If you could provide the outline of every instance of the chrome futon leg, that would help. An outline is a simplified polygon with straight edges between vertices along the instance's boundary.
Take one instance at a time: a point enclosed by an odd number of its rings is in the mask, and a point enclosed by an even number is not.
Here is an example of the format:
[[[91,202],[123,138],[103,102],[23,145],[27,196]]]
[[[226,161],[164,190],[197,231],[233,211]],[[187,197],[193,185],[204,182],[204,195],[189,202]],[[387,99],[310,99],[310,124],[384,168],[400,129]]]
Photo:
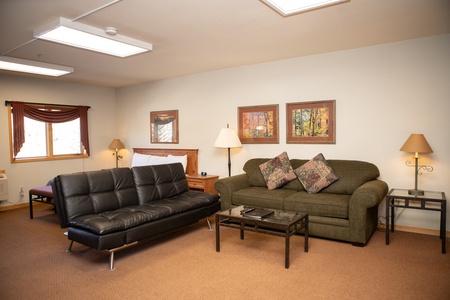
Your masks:
[[[111,271],[115,269],[114,264],[114,253],[112,250],[110,253],[110,257],[109,270]]]
[[[209,219],[210,218],[206,218],[207,223],[210,231],[212,231],[212,227],[210,222]]]
[[[66,252],[71,252],[71,249],[73,244],[73,240],[70,240],[68,248],[67,247]]]

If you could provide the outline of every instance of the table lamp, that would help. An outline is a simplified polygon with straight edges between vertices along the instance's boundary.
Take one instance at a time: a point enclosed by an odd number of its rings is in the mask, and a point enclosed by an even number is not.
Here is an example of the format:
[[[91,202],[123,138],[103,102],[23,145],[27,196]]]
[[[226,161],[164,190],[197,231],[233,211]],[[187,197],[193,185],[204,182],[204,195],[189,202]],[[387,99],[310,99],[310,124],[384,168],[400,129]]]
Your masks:
[[[118,155],[118,151],[125,148],[120,139],[114,139],[109,146],[110,149],[115,149],[116,167],[117,169],[118,167],[118,163],[119,159],[124,158],[120,155]]]
[[[433,167],[428,165],[419,165],[418,162],[419,158],[418,153],[433,153],[433,151],[425,138],[423,134],[411,134],[410,136],[404,144],[400,149],[400,151],[410,152],[415,153],[414,159],[415,159],[415,189],[409,189],[408,192],[409,195],[421,196],[424,195],[424,191],[418,189],[418,175],[421,175],[420,170],[423,169],[429,172],[433,172]],[[411,166],[411,162],[407,160],[406,165]]]

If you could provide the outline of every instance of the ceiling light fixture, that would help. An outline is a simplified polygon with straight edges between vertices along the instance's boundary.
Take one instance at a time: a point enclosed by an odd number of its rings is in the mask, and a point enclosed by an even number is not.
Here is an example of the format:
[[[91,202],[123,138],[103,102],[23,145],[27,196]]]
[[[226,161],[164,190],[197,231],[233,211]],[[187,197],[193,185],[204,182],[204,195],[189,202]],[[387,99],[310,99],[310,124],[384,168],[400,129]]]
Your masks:
[[[124,36],[118,34],[114,35],[109,35],[104,30],[80,23],[73,22],[64,18],[59,18],[54,21],[41,27],[34,31],[34,37],[40,39],[46,40],[71,46],[120,57],[126,57],[153,50],[152,44],[147,43]]]
[[[72,72],[75,70],[71,67],[69,67],[52,64],[34,61],[4,56],[0,56],[0,69],[19,72],[30,73],[42,75],[53,76],[61,76]]]
[[[284,17],[303,12],[316,9],[323,7],[345,2],[349,2],[351,0],[260,0],[262,1],[282,15]]]

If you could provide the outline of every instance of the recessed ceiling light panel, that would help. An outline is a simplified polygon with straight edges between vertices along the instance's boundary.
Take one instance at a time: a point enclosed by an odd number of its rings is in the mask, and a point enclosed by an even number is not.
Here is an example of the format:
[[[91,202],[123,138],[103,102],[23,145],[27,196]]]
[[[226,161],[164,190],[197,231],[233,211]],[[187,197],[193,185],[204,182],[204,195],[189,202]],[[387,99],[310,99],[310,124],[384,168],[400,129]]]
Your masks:
[[[302,12],[315,9],[340,3],[344,2],[348,2],[351,0],[260,0],[265,3],[275,10],[283,16],[288,16]]]
[[[0,56],[0,69],[11,71],[19,72],[30,73],[49,76],[61,76],[73,72],[74,70],[73,68],[69,67],[52,64],[16,58],[4,56]]]
[[[126,57],[153,50],[152,49],[152,44],[147,43],[124,36],[118,34],[113,36],[106,34],[104,30],[83,24],[74,22],[64,18],[58,18],[58,19],[34,31],[34,36],[37,38],[80,48],[120,57]]]

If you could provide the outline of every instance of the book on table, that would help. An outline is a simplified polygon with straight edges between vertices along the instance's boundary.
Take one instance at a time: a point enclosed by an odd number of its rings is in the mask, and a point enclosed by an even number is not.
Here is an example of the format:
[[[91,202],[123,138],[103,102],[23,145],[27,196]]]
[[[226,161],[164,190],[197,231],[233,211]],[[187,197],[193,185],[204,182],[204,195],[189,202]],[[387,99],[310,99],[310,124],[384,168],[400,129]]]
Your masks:
[[[250,208],[248,209],[243,210],[242,214],[243,216],[257,219],[261,219],[275,213],[271,210],[259,208]]]

